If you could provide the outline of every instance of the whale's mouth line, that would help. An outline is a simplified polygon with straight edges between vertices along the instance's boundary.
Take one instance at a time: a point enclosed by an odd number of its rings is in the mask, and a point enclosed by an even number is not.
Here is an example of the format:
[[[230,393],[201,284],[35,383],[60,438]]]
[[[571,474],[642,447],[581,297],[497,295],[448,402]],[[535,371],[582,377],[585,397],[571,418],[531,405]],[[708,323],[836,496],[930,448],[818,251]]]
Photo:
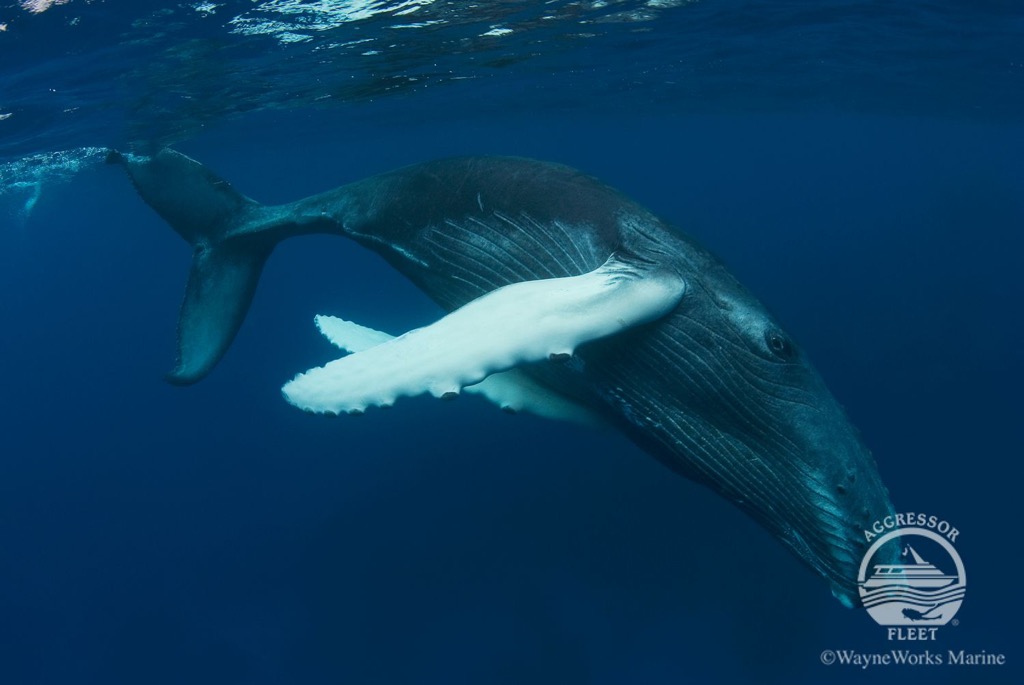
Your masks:
[[[836,596],[848,607],[857,601],[856,576],[862,549],[857,511],[830,484],[833,480],[809,464],[823,451],[813,447],[799,448],[793,439],[768,447],[755,437],[722,430],[721,425],[694,411],[686,411],[664,418],[660,423],[665,435],[659,439],[661,459],[671,468],[705,484],[742,509],[775,535],[813,570],[828,580]],[[716,433],[720,435],[714,443],[700,440],[699,435]],[[683,442],[673,436],[685,436]]]

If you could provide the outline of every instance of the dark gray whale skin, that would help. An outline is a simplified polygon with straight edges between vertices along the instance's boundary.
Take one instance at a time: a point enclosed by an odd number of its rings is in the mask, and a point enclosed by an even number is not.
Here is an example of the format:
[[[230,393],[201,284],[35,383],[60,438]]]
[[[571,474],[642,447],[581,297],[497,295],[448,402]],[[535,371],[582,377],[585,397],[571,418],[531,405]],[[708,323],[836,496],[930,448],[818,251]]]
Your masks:
[[[462,158],[425,163],[366,179],[283,206],[263,206],[241,195],[199,163],[168,149],[146,158],[112,153],[108,161],[124,166],[144,200],[196,249],[179,321],[178,361],[168,380],[188,384],[202,379],[226,352],[244,318],[265,260],[279,240],[311,232],[346,236],[378,253],[445,309],[452,310],[503,285],[534,279],[574,276],[596,269],[613,253],[642,269],[673,271],[686,282],[686,292],[673,312],[656,321],[580,347],[573,362],[536,364],[527,370],[553,389],[591,407],[672,470],[708,486],[752,516],[830,583],[833,594],[849,607],[859,604],[856,579],[866,544],[863,530],[893,511],[870,452],[805,355],[764,308],[705,249],[618,192],[569,167],[525,159],[494,157]]]

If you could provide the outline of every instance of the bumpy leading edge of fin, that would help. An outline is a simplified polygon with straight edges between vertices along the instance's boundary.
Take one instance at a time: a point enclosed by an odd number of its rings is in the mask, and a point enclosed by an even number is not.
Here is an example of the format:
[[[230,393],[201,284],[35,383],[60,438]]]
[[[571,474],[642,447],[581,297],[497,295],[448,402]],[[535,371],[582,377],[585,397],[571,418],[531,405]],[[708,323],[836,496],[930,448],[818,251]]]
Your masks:
[[[399,398],[429,393],[437,397],[455,396],[465,387],[479,383],[492,374],[523,364],[571,355],[577,346],[659,318],[676,306],[686,287],[676,275],[632,265],[614,256],[599,268],[581,276],[523,282],[509,285],[482,296],[430,325],[299,375],[281,389],[290,403],[309,412],[332,414],[363,412],[370,406],[390,406]]]
[[[481,395],[504,410],[515,413],[526,412],[545,418],[593,426],[605,425],[604,420],[595,412],[542,385],[517,368],[506,371],[495,373],[478,383],[464,387],[465,392]],[[395,339],[392,335],[332,316],[319,315],[314,319],[318,330],[335,345],[346,352],[357,353]]]
[[[172,150],[165,149],[150,157],[125,155],[112,150],[106,162],[120,165],[125,169],[141,197],[178,233],[195,248],[185,294],[179,315],[176,365],[166,378],[175,384],[191,384],[203,378],[218,362],[231,344],[247,313],[264,264],[273,248],[273,243],[257,235],[239,230],[261,209],[260,205],[237,192],[228,183],[194,160]]]

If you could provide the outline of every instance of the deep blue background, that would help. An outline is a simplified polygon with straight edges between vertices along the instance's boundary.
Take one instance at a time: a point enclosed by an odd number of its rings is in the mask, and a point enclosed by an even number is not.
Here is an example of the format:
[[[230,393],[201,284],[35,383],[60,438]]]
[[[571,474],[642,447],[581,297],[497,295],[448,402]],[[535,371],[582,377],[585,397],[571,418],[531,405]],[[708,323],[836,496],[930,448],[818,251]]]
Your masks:
[[[403,401],[391,411],[333,420],[305,416],[280,400],[280,383],[335,354],[311,324],[314,313],[333,313],[396,333],[431,321],[439,311],[374,255],[337,238],[307,237],[283,244],[269,263],[248,320],[228,356],[208,380],[185,390],[164,384],[190,249],[139,200],[118,170],[99,166],[44,194],[33,215],[22,222],[9,202],[0,236],[0,378],[4,378],[0,478],[0,681],[6,683],[311,683],[1021,682],[1018,579],[1021,434],[1021,253],[1024,222],[1024,128],[981,123],[841,115],[582,117],[572,111],[474,118],[438,100],[429,117],[404,116],[400,101],[329,113],[261,114],[179,145],[262,202],[289,200],[406,163],[465,152],[528,155],[575,165],[615,185],[707,243],[776,314],[809,353],[872,447],[898,510],[932,512],[955,523],[970,582],[957,627],[943,627],[932,647],[1007,653],[1003,669],[891,668],[862,672],[818,663],[822,648],[885,651],[893,645],[863,611],[842,609],[823,582],[727,502],[674,475],[618,436],[501,413],[477,399]]]
[[[1024,606],[1016,590],[1021,439],[1021,232],[1024,224],[1024,15],[1013,2],[662,2],[428,3],[409,15],[399,3],[306,2],[301,15],[251,0],[187,3],[147,0],[72,1],[39,14],[0,2],[0,232],[0,683],[259,683],[1022,682],[1018,629]],[[371,255],[338,239],[310,237],[283,245],[267,268],[253,311],[229,355],[209,379],[188,390],[164,385],[189,249],[136,198],[118,169],[92,167],[75,176],[76,153],[43,159],[29,156],[82,146],[124,146],[127,141],[177,144],[262,201],[285,201],[403,164],[454,154],[513,153],[573,164],[611,182],[710,245],[776,313],[816,362],[874,451],[898,509],[931,512],[955,522],[970,581],[958,625],[943,628],[934,647],[1006,653],[1010,665],[999,669],[889,668],[862,672],[819,664],[821,649],[887,650],[891,645],[864,612],[843,610],[818,578],[727,503],[669,473],[616,435],[504,415],[472,397],[444,405],[423,398],[357,419],[324,420],[300,415],[278,396],[281,382],[337,353],[313,331],[312,314],[333,312],[395,333],[429,322],[439,311]],[[236,31],[261,19],[285,22],[262,36]],[[34,212],[20,212],[34,181],[44,184]],[[379,14],[345,16],[357,5]]]

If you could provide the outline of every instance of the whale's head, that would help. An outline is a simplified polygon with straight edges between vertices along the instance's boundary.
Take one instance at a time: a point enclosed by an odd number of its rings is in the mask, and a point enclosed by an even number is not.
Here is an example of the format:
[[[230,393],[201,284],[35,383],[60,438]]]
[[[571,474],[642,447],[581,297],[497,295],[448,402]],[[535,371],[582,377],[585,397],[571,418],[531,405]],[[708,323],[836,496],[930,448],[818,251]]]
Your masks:
[[[869,449],[804,353],[768,311],[710,256],[695,269],[686,274],[687,292],[673,313],[654,326],[645,343],[618,351],[611,394],[633,437],[672,468],[711,487],[754,517],[829,583],[834,595],[847,606],[858,605],[857,574],[868,545],[864,531],[893,510]]]

